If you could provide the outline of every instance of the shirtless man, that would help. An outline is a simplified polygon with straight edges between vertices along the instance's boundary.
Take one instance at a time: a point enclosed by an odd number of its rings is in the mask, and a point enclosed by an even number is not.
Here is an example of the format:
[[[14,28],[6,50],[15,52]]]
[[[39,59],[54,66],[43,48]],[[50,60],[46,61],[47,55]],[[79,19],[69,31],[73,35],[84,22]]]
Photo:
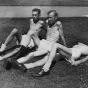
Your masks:
[[[66,43],[64,38],[62,26],[61,22],[57,20],[58,16],[57,12],[54,10],[50,10],[48,13],[48,20],[46,20],[47,28],[46,40],[44,39],[40,40],[42,41],[39,40],[38,36],[34,35],[32,36],[34,40],[36,43],[36,44],[38,47],[37,51],[31,53],[24,57],[20,58],[16,61],[12,62],[13,64],[14,69],[16,66],[18,70],[19,68],[21,71],[25,71],[30,68],[33,68],[34,67],[43,65],[47,60],[53,44],[58,41],[59,37],[61,37],[64,44],[66,47]],[[24,64],[25,65],[21,64],[27,61],[34,57],[42,55],[44,55],[45,53],[46,55],[43,60],[41,60],[36,63],[36,62],[34,63]]]

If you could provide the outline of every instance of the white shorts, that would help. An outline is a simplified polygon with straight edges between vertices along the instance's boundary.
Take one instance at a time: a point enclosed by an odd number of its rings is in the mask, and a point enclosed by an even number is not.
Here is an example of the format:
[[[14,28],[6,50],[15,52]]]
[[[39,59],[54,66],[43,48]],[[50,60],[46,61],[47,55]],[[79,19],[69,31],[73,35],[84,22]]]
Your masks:
[[[45,50],[51,51],[52,47],[52,46],[54,42],[51,42],[44,39],[43,38],[40,42],[40,44],[38,48],[38,50],[44,49]]]
[[[78,49],[72,48],[68,48],[71,49],[72,53],[72,55],[70,59],[65,58],[66,60],[72,64],[74,64],[72,63],[76,60],[74,59],[78,59],[81,55],[81,53]]]
[[[71,59],[77,59],[81,56],[81,52],[77,49],[73,48],[69,48],[72,50],[72,55]]]
[[[79,43],[79,44],[72,47],[77,49],[82,53],[80,54],[87,55],[88,55],[88,46],[82,43]]]
[[[29,45],[27,46],[31,48],[34,47],[34,43],[32,38],[31,37],[31,41]],[[22,39],[20,44],[22,44],[22,41],[23,43],[26,37],[26,35],[22,35]],[[18,45],[18,42],[17,43]]]
[[[85,45],[81,47],[80,50],[81,54],[84,55],[88,55],[88,46]]]

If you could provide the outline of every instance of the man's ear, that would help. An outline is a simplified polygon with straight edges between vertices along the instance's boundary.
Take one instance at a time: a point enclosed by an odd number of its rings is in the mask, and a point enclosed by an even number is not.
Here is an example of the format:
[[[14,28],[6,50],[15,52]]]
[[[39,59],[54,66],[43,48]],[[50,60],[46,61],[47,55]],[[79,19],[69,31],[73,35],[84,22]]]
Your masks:
[[[41,14],[38,15],[41,16]]]
[[[55,17],[56,21],[58,17]]]

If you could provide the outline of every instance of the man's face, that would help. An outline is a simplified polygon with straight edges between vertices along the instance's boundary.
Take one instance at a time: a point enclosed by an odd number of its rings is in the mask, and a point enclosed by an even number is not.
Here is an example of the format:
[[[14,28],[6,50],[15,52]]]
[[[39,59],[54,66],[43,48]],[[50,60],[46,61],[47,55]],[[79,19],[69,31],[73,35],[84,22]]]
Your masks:
[[[49,12],[48,18],[50,23],[53,24],[51,23],[55,22],[56,18],[57,17],[55,17],[53,12],[51,12],[50,14]]]
[[[33,11],[32,14],[33,20],[35,20],[39,19],[39,15],[37,11]]]

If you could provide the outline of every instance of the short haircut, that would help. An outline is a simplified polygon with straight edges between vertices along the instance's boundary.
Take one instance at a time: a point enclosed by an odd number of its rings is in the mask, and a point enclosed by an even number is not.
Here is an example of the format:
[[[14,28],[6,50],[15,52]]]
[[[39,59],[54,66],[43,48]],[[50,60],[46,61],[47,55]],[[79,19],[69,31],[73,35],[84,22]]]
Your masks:
[[[48,12],[48,16],[51,12],[53,12],[55,17],[58,17],[58,12],[57,14],[56,10],[51,10]]]
[[[37,8],[35,8],[31,11],[34,12],[32,11],[37,11],[39,15],[41,14],[41,10]]]

